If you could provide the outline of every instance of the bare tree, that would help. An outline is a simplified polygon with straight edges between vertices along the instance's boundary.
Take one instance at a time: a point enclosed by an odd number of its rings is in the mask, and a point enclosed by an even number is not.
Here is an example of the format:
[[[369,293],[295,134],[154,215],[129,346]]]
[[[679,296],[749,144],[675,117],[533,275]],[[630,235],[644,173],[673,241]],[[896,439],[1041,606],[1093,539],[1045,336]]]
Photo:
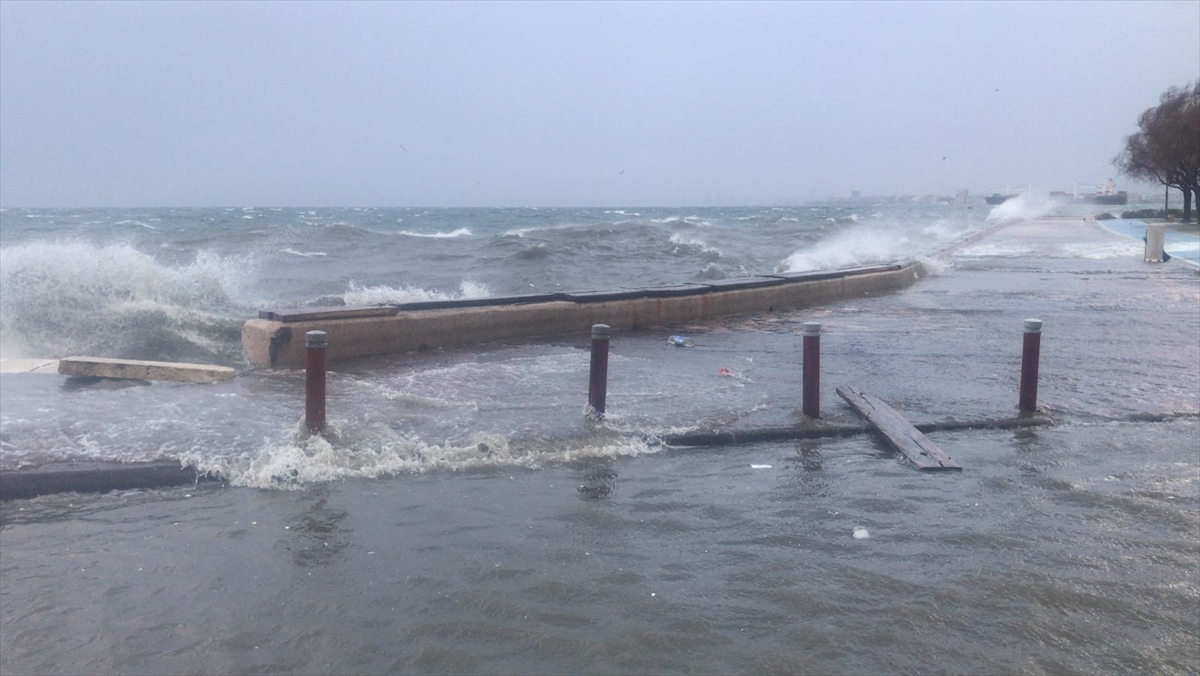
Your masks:
[[[1193,194],[1200,198],[1200,79],[1191,86],[1169,88],[1160,98],[1160,104],[1143,112],[1138,121],[1139,131],[1127,137],[1124,149],[1113,161],[1121,172],[1135,179],[1152,180],[1169,187],[1177,188],[1183,193],[1184,201],[1183,221],[1190,221]]]

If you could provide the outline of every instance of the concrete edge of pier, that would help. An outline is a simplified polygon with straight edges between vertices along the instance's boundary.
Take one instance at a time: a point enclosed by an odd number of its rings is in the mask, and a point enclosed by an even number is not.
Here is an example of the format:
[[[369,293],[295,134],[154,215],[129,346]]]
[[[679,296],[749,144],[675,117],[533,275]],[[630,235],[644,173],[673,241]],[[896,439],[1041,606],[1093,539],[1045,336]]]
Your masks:
[[[580,333],[595,324],[605,324],[616,330],[657,328],[726,316],[799,307],[852,297],[889,292],[912,284],[925,274],[922,264],[911,260],[884,265],[807,273],[794,273],[671,286],[553,294],[547,301],[518,298],[506,305],[501,298],[482,305],[468,300],[432,308],[392,306],[370,311],[364,308],[298,313],[294,322],[284,313],[260,313],[275,319],[257,318],[244,323],[241,340],[249,363],[256,368],[301,368],[305,360],[304,333],[318,329],[328,334],[328,361],[340,361],[369,356],[430,350],[508,340]]]

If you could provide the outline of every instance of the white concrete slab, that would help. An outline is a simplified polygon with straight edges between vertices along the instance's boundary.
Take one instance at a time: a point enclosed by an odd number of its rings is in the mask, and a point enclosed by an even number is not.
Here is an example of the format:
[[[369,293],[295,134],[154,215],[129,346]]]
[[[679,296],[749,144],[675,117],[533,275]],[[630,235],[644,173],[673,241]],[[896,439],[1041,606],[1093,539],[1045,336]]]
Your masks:
[[[21,373],[58,374],[58,360],[38,359],[0,359],[0,374]]]
[[[128,379],[209,383],[231,378],[236,374],[233,368],[211,365],[147,361],[78,356],[63,359],[58,362],[58,373],[65,375]]]

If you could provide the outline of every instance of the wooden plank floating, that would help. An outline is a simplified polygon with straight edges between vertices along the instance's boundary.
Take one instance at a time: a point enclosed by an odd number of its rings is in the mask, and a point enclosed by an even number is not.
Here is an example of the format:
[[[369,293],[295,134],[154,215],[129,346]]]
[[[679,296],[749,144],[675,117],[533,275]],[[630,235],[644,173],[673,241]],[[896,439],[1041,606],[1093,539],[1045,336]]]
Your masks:
[[[698,431],[664,435],[659,438],[666,446],[689,447],[710,447],[757,443],[767,441],[810,439],[851,436],[875,431],[870,425],[813,425],[809,424],[780,427],[764,427]],[[915,427],[922,432],[982,429],[1011,429],[1050,426],[1056,424],[1053,419],[1043,416],[1025,416],[1014,418],[988,418],[973,420],[957,420],[938,422],[914,423]],[[1125,419],[1136,421],[1159,422],[1186,414],[1139,414]]]
[[[181,485],[212,479],[198,474],[192,467],[182,467],[178,461],[159,462],[113,463],[109,462],[57,463],[37,468],[10,470],[0,470],[0,500],[27,499],[39,496],[65,492],[100,492]]]
[[[837,386],[836,391],[855,411],[866,419],[869,424],[879,432],[892,447],[899,451],[921,471],[962,471],[962,467],[939,448],[933,442],[890,406],[876,397],[862,390],[847,386]]]
[[[59,360],[58,371],[61,375],[157,381],[176,381],[196,383],[210,383],[231,378],[236,374],[233,368],[211,365],[147,361],[78,356]]]

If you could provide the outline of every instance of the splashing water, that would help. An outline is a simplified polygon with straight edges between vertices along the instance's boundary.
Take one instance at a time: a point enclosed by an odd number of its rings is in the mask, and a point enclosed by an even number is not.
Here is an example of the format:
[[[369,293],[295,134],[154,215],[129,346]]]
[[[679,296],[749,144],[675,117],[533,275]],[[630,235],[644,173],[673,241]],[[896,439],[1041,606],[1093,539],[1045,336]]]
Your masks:
[[[458,293],[437,291],[418,287],[404,287],[396,288],[384,285],[372,286],[361,286],[351,281],[349,290],[342,296],[347,305],[370,305],[482,298],[488,297],[492,295],[487,285],[469,281],[461,281]]]
[[[781,263],[781,271],[796,272],[843,267],[863,264],[888,262],[902,256],[910,240],[905,234],[874,228],[854,228],[837,234],[810,247],[793,253]]]
[[[1046,215],[1055,209],[1056,205],[1052,200],[1027,192],[1008,200],[992,208],[987,217],[989,223],[1001,223],[1035,219]]]
[[[0,249],[0,325],[4,357],[58,358],[80,353],[98,356],[153,358],[205,357],[227,361],[241,358],[225,349],[235,341],[245,312],[238,307],[239,285],[254,265],[250,259],[199,252],[192,263],[176,267],[168,266],[126,244],[99,246],[81,243],[36,242]]]

